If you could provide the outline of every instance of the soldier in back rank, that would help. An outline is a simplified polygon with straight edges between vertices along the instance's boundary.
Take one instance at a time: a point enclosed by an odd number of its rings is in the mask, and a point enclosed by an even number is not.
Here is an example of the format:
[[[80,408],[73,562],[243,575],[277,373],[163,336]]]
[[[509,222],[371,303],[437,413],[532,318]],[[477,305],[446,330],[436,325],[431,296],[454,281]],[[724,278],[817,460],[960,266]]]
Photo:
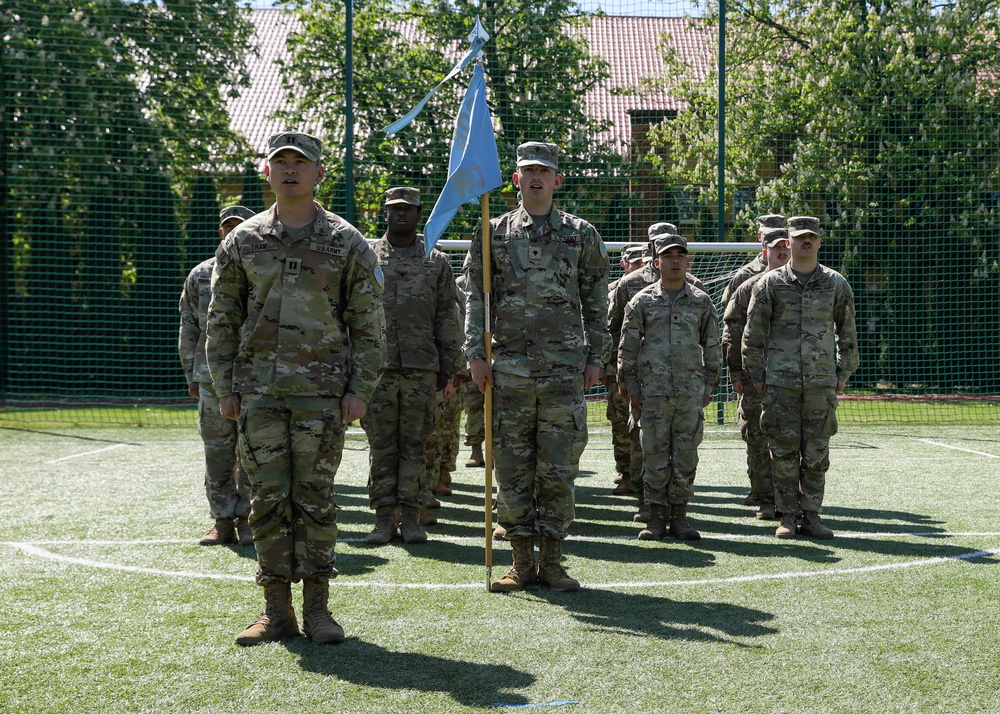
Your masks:
[[[762,247],[761,251],[748,263],[740,268],[732,277],[724,290],[722,298],[722,305],[724,309],[737,288],[743,283],[755,275],[759,275],[765,272],[767,265],[764,251],[768,233],[771,230],[785,227],[785,216],[778,214],[767,214],[757,217],[758,226],[757,237]],[[744,505],[758,505],[749,503]]]
[[[596,229],[588,222],[557,209],[552,195],[562,184],[556,145],[529,141],[517,147],[517,167],[512,179],[523,198],[519,208],[491,221],[491,272],[492,364],[487,364],[484,339],[483,250],[481,230],[474,235],[467,264],[466,353],[473,379],[483,392],[488,382],[493,385],[494,404],[495,466],[499,489],[498,520],[511,542],[514,564],[507,574],[490,587],[495,592],[517,591],[537,580],[557,591],[573,591],[581,586],[561,565],[562,545],[574,516],[574,485],[587,439],[587,407],[583,394],[597,383],[603,362],[607,306],[607,252]],[[540,537],[540,562],[535,570],[534,538]]]
[[[742,361],[742,338],[746,322],[748,308],[753,288],[766,272],[754,275],[738,287],[726,305],[723,323],[723,358],[728,368],[731,383],[738,396],[738,421],[747,452],[747,472],[750,484],[750,494],[748,499],[758,506],[756,518],[760,520],[772,520],[776,517],[771,458],[766,438],[760,429],[761,396],[744,377]],[[764,228],[766,233],[764,255],[768,271],[781,267],[788,262],[790,255],[786,228]]]
[[[687,506],[693,494],[693,487],[704,428],[704,407],[708,405],[717,387],[721,366],[718,316],[710,296],[687,281],[688,251],[686,238],[668,232],[665,224],[656,224],[661,227],[651,233],[656,255],[654,262],[661,279],[638,293],[627,305],[622,329],[618,368],[621,394],[628,396],[639,427],[643,456],[644,501],[650,506],[650,518],[638,537],[645,540],[660,540],[667,534],[682,540],[699,540],[701,535],[687,521]]]
[[[367,413],[361,423],[368,437],[370,450],[369,501],[375,512],[375,525],[366,542],[386,545],[396,534],[395,510],[400,507],[399,532],[405,543],[424,543],[428,539],[420,523],[420,511],[430,492],[426,467],[426,441],[433,428],[435,397],[452,380],[460,353],[461,337],[455,317],[456,285],[447,256],[435,248],[426,256],[424,239],[416,230],[421,214],[419,190],[411,187],[397,187],[386,190],[384,211],[387,223],[386,234],[372,245],[386,282],[383,301],[386,323],[387,367],[372,397]]]
[[[789,264],[765,274],[753,288],[742,342],[744,382],[748,379],[762,398],[760,424],[771,451],[776,510],[783,515],[775,533],[778,538],[794,538],[797,532],[821,539],[833,538],[833,532],[820,519],[829,462],[829,438],[837,432],[836,400],[859,363],[853,292],[846,278],[817,261],[823,233],[817,217],[790,217],[787,222],[791,253]],[[800,513],[803,521],[799,531],[796,522]]]
[[[216,522],[198,543],[209,546],[237,542],[242,546],[253,546],[253,540],[248,518],[250,509],[247,476],[240,465],[236,451],[237,435],[236,423],[222,416],[219,410],[219,397],[212,382],[205,352],[207,316],[211,295],[211,278],[215,263],[214,255],[193,268],[184,283],[179,305],[180,323],[178,350],[187,381],[189,394],[198,400],[198,429],[204,445],[205,465],[204,483],[211,516]],[[229,206],[220,212],[219,238],[223,239],[244,220],[253,216],[254,212],[244,206]]]
[[[291,583],[303,581],[303,630],[313,641],[336,644],[344,640],[344,630],[329,613],[329,580],[336,576],[335,549],[338,530],[334,480],[341,460],[346,426],[363,415],[386,362],[382,294],[383,278],[375,255],[361,234],[340,217],[323,209],[313,198],[314,187],[324,178],[321,140],[303,133],[287,132],[271,136],[264,173],[275,196],[275,205],[243,223],[224,240],[217,251],[208,321],[207,356],[223,416],[238,421],[240,458],[252,486],[250,523],[258,556],[257,583],[264,588],[265,610],[257,620],[237,636],[237,644],[247,646],[300,634],[292,602]]]

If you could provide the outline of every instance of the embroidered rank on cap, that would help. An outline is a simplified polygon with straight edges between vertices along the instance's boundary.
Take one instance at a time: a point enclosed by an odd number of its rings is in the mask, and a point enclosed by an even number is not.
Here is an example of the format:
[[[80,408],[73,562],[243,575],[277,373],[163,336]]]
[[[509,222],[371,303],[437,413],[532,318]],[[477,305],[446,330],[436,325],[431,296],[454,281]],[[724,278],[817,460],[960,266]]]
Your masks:
[[[380,267],[375,266],[373,270],[373,274],[376,281],[380,288],[384,288],[384,275]]]

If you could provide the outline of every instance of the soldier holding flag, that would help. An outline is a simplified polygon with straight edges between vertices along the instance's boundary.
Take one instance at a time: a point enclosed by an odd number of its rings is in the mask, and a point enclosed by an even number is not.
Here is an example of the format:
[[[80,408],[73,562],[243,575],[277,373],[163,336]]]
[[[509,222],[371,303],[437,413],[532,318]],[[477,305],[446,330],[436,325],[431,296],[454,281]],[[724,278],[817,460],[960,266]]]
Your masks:
[[[580,585],[561,565],[562,545],[574,516],[574,483],[587,439],[587,414],[584,392],[598,382],[607,313],[607,254],[597,230],[588,222],[555,208],[552,195],[562,184],[556,145],[530,141],[517,147],[517,167],[511,179],[522,195],[522,204],[515,210],[490,221],[491,310],[489,327],[485,328],[486,310],[483,295],[483,242],[480,230],[473,238],[467,268],[466,355],[470,363],[472,378],[483,392],[491,384],[494,396],[493,429],[495,440],[494,459],[499,490],[498,519],[512,544],[514,564],[505,577],[491,584],[494,592],[516,591],[537,580],[557,591],[579,590]],[[492,364],[487,363],[484,341],[485,329],[492,331]],[[535,569],[534,537],[540,537],[540,562]]]

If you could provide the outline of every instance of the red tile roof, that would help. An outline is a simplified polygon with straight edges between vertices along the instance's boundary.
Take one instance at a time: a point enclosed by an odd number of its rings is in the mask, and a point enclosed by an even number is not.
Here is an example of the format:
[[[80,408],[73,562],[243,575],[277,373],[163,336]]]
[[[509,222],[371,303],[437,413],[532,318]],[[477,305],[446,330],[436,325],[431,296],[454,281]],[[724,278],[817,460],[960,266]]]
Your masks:
[[[678,110],[680,102],[661,90],[651,90],[642,86],[643,80],[662,76],[664,72],[661,43],[669,42],[683,59],[693,67],[696,76],[705,76],[714,60],[709,43],[708,31],[692,27],[689,18],[614,16],[593,16],[590,25],[579,30],[593,54],[603,57],[609,64],[609,79],[586,96],[586,109],[594,118],[611,121],[611,130],[595,138],[613,142],[624,153],[631,140],[629,112],[637,110]],[[299,25],[293,14],[277,9],[253,9],[251,13],[259,55],[247,57],[252,86],[228,102],[231,127],[245,136],[260,156],[264,154],[268,137],[287,128],[272,115],[283,106],[284,92],[277,60],[288,58],[284,40]],[[320,122],[301,128],[311,133],[321,133]]]

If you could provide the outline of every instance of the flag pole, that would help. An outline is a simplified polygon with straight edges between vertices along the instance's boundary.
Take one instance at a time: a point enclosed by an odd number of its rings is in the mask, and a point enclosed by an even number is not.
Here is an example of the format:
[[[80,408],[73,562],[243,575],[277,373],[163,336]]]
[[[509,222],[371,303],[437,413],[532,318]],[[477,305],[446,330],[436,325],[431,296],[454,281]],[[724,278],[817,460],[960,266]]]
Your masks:
[[[492,483],[493,455],[492,385],[487,380],[484,384],[484,433],[485,437],[484,450],[485,478],[484,492],[485,510],[485,558],[487,591],[489,591],[492,580],[492,515],[493,487]],[[481,216],[482,261],[484,314],[485,318],[484,333],[485,361],[492,370],[491,296],[490,291],[492,279],[490,270],[491,258],[491,231],[489,201],[489,191],[480,196]]]

